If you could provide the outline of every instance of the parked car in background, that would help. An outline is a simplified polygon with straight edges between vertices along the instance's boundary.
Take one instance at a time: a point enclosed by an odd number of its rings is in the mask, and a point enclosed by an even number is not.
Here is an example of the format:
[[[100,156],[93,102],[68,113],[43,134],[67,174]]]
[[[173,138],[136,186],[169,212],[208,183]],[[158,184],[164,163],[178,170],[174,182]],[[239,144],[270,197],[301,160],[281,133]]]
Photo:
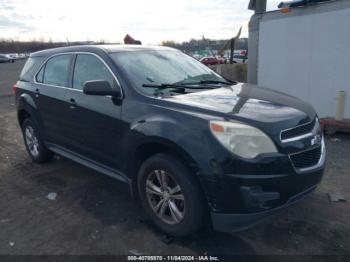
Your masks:
[[[228,62],[227,61],[225,57],[217,56],[219,57],[215,57],[220,61],[220,64],[224,64]]]
[[[18,54],[16,53],[11,53],[6,55],[15,60],[18,59]]]
[[[237,64],[247,63],[248,59],[248,54],[247,50],[234,50],[233,61],[233,63],[239,63]],[[230,61],[229,57],[228,60],[229,61]]]
[[[15,62],[15,59],[10,57],[9,55],[4,54],[0,54],[0,63],[11,63]]]
[[[212,65],[223,64],[226,62],[222,59],[221,59],[214,57],[204,57],[199,60],[199,61],[205,65]]]
[[[17,57],[17,59],[23,59],[27,58],[26,54],[24,53],[19,53]]]
[[[205,223],[211,223],[216,231],[235,231],[247,228],[289,206],[313,192],[323,176],[326,155],[324,139],[317,114],[311,105],[291,96],[249,84],[230,82],[193,58],[175,49],[158,47],[109,45],[70,47],[47,50],[32,54],[25,65],[18,81],[14,88],[19,124],[22,130],[26,149],[34,162],[41,163],[51,160],[54,153],[58,154],[126,183],[134,196],[138,197],[145,211],[156,226],[168,234],[178,236],[187,235],[197,230]]]
[[[245,55],[234,55],[233,58],[233,62],[236,63],[240,64],[244,64],[248,62],[248,57]]]
[[[197,54],[193,54],[195,55],[191,56],[197,60],[199,60],[203,57]]]

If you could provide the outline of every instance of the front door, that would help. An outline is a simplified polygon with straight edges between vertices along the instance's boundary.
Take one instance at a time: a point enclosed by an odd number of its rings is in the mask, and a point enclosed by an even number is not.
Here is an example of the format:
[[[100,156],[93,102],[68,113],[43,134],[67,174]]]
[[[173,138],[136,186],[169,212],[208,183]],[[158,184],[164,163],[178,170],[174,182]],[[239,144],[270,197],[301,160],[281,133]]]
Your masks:
[[[74,151],[84,156],[116,169],[120,168],[119,159],[120,154],[119,149],[120,142],[121,106],[110,97],[106,96],[98,96],[84,95],[83,90],[84,82],[95,80],[106,80],[117,89],[115,77],[100,57],[93,54],[77,54],[73,71],[73,75],[72,88],[66,92],[66,100],[70,103],[69,138]]]

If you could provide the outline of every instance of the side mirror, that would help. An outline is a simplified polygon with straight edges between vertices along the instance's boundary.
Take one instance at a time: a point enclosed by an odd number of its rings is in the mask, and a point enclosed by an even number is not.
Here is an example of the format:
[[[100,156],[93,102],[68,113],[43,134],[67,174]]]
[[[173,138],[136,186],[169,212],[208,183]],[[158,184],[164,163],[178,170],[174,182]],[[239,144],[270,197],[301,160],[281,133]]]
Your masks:
[[[107,81],[103,80],[94,80],[92,81],[88,81],[84,83],[83,90],[84,94],[88,95],[103,96],[110,96],[118,98],[122,97],[121,96],[120,90],[117,88],[112,88],[111,84]]]

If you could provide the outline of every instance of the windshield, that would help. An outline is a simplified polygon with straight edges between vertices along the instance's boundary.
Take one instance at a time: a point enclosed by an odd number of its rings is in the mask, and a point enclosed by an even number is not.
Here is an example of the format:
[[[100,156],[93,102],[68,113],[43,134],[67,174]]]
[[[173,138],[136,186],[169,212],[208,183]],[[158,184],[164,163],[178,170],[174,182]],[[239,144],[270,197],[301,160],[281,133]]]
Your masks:
[[[226,80],[204,65],[193,58],[179,51],[167,50],[154,50],[150,51],[134,51],[113,53],[111,56],[116,63],[124,70],[124,72],[137,88],[148,95],[154,94],[154,89],[146,88],[142,87],[145,85],[178,84],[184,85],[189,84],[194,84],[206,81],[226,81]],[[196,89],[192,87],[191,92]]]

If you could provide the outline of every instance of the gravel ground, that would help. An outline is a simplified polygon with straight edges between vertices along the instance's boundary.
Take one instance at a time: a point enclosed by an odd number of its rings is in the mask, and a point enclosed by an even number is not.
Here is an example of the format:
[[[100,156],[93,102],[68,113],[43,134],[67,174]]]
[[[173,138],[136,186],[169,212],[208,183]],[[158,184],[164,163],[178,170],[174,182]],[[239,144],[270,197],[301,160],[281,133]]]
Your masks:
[[[24,62],[18,62],[14,64],[0,64],[0,255],[14,254],[51,255],[73,254],[88,255],[97,254],[101,255],[126,254],[201,254],[230,255],[235,254],[264,255],[350,255],[350,142],[350,135],[338,135],[327,137],[328,161],[324,178],[317,191],[304,201],[292,207],[283,213],[249,230],[233,234],[216,233],[207,228],[190,237],[178,239],[169,239],[153,228],[145,217],[140,205],[129,196],[128,189],[122,184],[85,167],[58,157],[50,163],[43,165],[33,164],[25,150],[15,114],[14,97],[4,94],[11,94],[11,87],[15,81]],[[328,193],[341,192],[348,202],[329,202]],[[57,193],[56,200],[48,200],[47,195],[51,192]]]
[[[13,94],[12,93],[12,89],[11,89],[18,79],[20,72],[23,67],[26,60],[18,60],[14,63],[0,63],[0,96]]]

